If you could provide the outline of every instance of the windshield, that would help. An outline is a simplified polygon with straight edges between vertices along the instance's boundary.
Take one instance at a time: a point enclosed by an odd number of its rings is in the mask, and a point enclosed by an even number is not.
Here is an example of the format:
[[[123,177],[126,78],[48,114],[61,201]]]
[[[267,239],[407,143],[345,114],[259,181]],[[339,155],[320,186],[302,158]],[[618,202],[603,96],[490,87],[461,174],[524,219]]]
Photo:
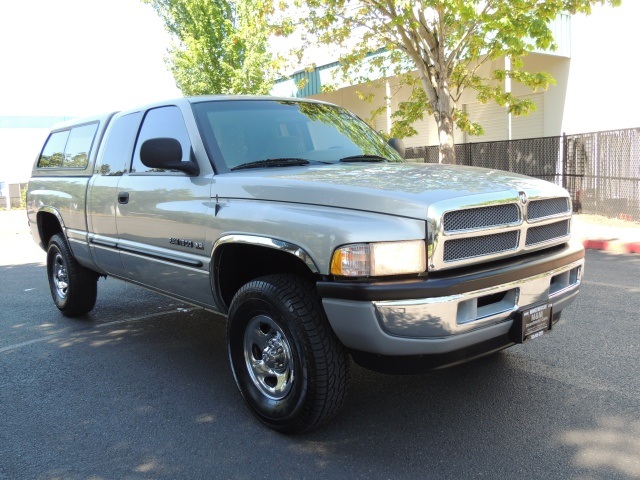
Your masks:
[[[336,163],[345,158],[355,161],[359,158],[366,162],[375,157],[383,161],[403,161],[399,154],[386,143],[384,139],[364,122],[343,108],[324,104],[290,101],[264,100],[226,100],[195,103],[193,107],[207,149],[214,158],[218,171],[229,171],[245,164],[264,165],[284,166],[284,163],[272,162],[277,159],[288,159],[291,165],[297,164],[293,160],[306,160],[311,164]]]

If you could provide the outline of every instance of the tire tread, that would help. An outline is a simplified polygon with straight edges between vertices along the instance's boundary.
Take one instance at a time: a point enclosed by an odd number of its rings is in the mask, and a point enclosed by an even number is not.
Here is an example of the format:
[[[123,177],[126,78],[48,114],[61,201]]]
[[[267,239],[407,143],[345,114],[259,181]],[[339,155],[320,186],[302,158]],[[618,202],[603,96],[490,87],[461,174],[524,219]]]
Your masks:
[[[287,424],[271,424],[259,417],[272,428],[283,433],[300,433],[316,427],[326,422],[336,415],[346,399],[350,374],[350,358],[345,347],[341,344],[328,322],[314,284],[309,280],[291,275],[278,274],[266,276],[248,283],[240,289],[234,298],[234,303],[259,290],[281,302],[295,320],[294,324],[299,336],[303,341],[304,357],[308,359],[308,390],[303,408],[295,420]]]
[[[94,308],[97,297],[97,281],[98,277],[96,273],[80,265],[74,257],[66,240],[62,234],[56,234],[50,238],[47,257],[48,268],[47,270],[49,278],[51,275],[49,263],[51,262],[50,256],[52,247],[58,250],[64,258],[66,264],[69,289],[68,295],[66,300],[62,305],[56,300],[56,295],[52,284],[51,277],[49,280],[52,296],[57,307],[65,316],[72,317],[83,315],[89,312]]]

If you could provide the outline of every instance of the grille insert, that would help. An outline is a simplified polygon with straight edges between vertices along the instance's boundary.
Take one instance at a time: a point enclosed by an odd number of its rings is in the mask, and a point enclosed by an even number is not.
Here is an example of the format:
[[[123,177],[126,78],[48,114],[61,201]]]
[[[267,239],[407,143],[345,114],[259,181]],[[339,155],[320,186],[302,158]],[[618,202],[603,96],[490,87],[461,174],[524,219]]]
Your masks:
[[[562,220],[564,221],[556,222],[551,224],[533,227],[527,231],[526,246],[534,245],[567,236],[570,232],[569,227],[569,220]]]
[[[501,205],[486,207],[473,208],[448,212],[444,215],[443,224],[445,232],[451,232],[499,226],[517,223],[520,221],[520,210],[516,204]]]
[[[444,261],[449,262],[498,253],[516,249],[518,247],[519,231],[512,231],[502,233],[482,236],[449,240],[444,243]]]
[[[438,206],[437,202],[429,212],[429,220],[434,229],[427,241],[432,242],[429,270],[436,271],[450,269],[455,267],[478,264],[497,259],[546,248],[566,242],[570,236],[571,226],[571,200],[565,196],[548,197],[533,191],[526,203],[512,197],[500,200],[487,196],[485,200],[471,205],[463,200],[457,203],[450,200]]]
[[[534,220],[561,214],[569,213],[569,203],[567,198],[553,198],[549,199],[531,201],[527,209],[527,216],[528,220]]]

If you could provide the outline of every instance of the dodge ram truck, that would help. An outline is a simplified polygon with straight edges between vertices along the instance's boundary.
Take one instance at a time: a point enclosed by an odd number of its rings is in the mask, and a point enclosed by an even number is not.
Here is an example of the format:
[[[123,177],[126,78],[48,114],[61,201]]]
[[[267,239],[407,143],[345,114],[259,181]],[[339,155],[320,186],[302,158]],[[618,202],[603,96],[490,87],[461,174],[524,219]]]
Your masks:
[[[130,282],[217,314],[226,321],[228,358],[235,381],[248,407],[261,421],[277,431],[293,433],[312,429],[334,416],[345,400],[351,361],[381,372],[414,373],[461,363],[539,337],[554,328],[563,311],[578,295],[584,263],[584,247],[571,238],[571,199],[566,191],[552,183],[503,171],[437,164],[416,164],[403,161],[401,141],[385,139],[346,109],[318,101],[265,97],[204,96],[174,100],[67,123],[52,130],[35,162],[27,193],[27,214],[33,239],[46,251],[46,268],[52,299],[63,316],[86,316],[96,304],[98,280],[109,276]]]

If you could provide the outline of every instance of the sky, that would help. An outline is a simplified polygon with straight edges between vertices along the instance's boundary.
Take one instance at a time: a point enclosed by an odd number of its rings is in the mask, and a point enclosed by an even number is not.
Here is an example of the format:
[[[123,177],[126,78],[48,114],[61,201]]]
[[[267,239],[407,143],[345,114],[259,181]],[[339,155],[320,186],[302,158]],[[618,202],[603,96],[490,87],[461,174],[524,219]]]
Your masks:
[[[0,0],[0,116],[85,116],[133,107],[153,101],[181,96],[163,60],[171,40],[162,22],[150,5],[144,4],[139,0]],[[632,28],[640,14],[640,0],[625,0],[621,9],[595,8],[593,17],[576,16],[572,20],[572,29],[584,29],[583,43],[572,47],[572,77],[580,79],[601,75],[607,84],[617,83],[616,92],[638,91],[636,85],[635,63],[610,61],[612,50],[619,54],[621,48],[628,47]],[[615,128],[629,123],[629,117],[637,116],[637,110],[616,105],[616,115],[611,114],[612,103],[618,103],[610,97],[609,102],[584,101],[585,97],[594,99],[594,92],[587,89],[590,82],[576,81],[570,86],[574,102],[568,99],[585,124],[575,126],[588,129],[594,117],[601,118]]]
[[[572,35],[570,73],[565,104],[565,124],[570,125],[564,128],[565,133],[583,133],[597,131],[640,127],[640,90],[638,86],[638,68],[635,51],[638,41],[638,21],[640,17],[640,0],[622,0],[622,5],[615,8],[607,6],[594,6],[591,16],[577,15],[572,17],[571,24]]]
[[[144,4],[139,0],[0,0],[0,116],[85,116],[118,110],[162,99],[181,96],[170,73],[163,62],[170,40],[162,22],[150,5]]]

